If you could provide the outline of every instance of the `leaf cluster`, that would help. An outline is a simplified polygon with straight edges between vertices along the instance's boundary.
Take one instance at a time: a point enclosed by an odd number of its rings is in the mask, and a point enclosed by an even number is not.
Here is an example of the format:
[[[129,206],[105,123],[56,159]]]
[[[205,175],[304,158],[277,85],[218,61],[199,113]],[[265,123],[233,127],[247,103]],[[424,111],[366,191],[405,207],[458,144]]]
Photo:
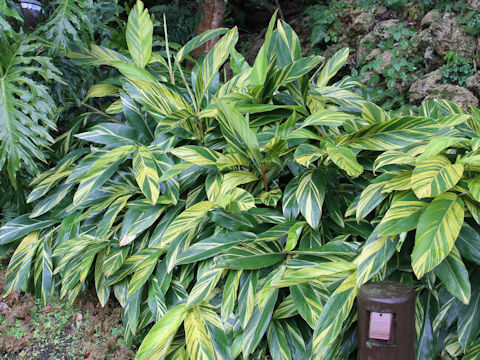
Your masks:
[[[92,85],[86,97],[104,101],[103,113],[76,135],[78,143],[53,167],[36,177],[28,199],[35,209],[0,227],[0,249],[5,253],[14,249],[7,271],[5,292],[31,290],[46,303],[54,291],[70,301],[89,286],[95,287],[101,305],[114,296],[122,306],[126,339],[148,329],[136,359],[268,359],[332,359],[352,355],[356,342],[356,295],[359,287],[369,281],[387,280],[402,281],[414,287],[417,293],[417,352],[422,359],[460,357],[475,359],[480,347],[478,266],[480,243],[480,110],[472,107],[469,113],[449,101],[427,100],[418,111],[388,112],[354,92],[359,83],[350,77],[332,80],[348,59],[349,49],[341,49],[323,64],[320,56],[303,57],[297,36],[289,25],[273,16],[254,63],[250,66],[236,50],[238,29],[213,29],[190,40],[172,55],[168,41],[160,52],[154,46],[153,21],[140,0],[129,13],[125,39],[128,51],[93,45],[68,52],[73,63],[91,66],[107,66],[117,73],[116,80]],[[198,59],[190,58],[191,51],[216,36],[222,37],[208,54]],[[228,77],[220,69],[228,60],[234,76]]]

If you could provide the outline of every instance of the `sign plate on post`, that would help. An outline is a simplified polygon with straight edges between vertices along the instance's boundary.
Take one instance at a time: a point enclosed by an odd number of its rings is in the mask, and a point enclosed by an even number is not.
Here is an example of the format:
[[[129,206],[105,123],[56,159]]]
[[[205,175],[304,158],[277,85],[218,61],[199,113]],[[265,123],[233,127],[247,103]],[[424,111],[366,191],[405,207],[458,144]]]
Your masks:
[[[370,312],[369,336],[370,339],[383,340],[387,341],[391,340],[392,334],[391,334],[393,326],[393,313],[386,313]]]

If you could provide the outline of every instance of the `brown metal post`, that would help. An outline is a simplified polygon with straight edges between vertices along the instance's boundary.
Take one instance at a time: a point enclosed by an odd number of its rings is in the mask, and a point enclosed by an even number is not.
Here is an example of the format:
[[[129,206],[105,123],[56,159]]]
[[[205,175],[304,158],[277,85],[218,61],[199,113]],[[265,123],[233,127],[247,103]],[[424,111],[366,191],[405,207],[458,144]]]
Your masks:
[[[384,282],[368,283],[361,287],[358,294],[358,317],[359,335],[358,360],[414,360],[415,356],[414,350],[415,342],[415,293],[412,288],[402,283],[387,281]]]

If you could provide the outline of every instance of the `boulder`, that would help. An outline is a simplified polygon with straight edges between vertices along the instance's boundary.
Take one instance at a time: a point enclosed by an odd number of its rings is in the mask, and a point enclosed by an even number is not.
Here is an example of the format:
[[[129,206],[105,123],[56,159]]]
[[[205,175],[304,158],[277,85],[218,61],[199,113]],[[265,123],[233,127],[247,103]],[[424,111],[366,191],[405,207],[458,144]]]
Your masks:
[[[475,74],[471,76],[466,79],[466,84],[467,88],[473,92],[476,95],[480,97],[480,72],[476,72]]]
[[[439,98],[452,101],[456,103],[464,109],[468,109],[468,105],[478,106],[478,100],[474,94],[467,89],[457,85],[447,84],[443,84],[441,80],[441,74],[439,70],[436,70],[418,79],[411,85],[409,90],[410,96],[410,102],[413,104],[419,104],[426,99],[434,99]]]
[[[468,10],[480,10],[480,0],[469,0],[467,6]]]
[[[427,28],[432,24],[440,19],[442,15],[441,14],[437,9],[432,9],[434,10],[429,11],[422,19],[420,23],[422,28]]]
[[[474,56],[476,42],[475,38],[469,35],[465,32],[464,28],[457,24],[456,20],[448,13],[444,13],[446,14],[439,20],[432,23],[429,28],[432,40],[432,44],[436,53],[443,58],[449,51],[453,50],[458,53],[470,58]]]
[[[367,33],[373,26],[375,22],[375,19],[374,14],[365,12],[361,12],[361,13],[357,15],[352,19],[352,23],[349,29],[349,31],[355,33],[353,34],[363,35]]]
[[[371,46],[375,47],[382,41],[386,40],[392,36],[391,31],[390,33],[389,29],[399,24],[400,20],[396,19],[389,19],[389,20],[378,22],[374,27],[371,32],[366,35],[360,40],[356,59],[358,63],[371,52],[372,48]]]

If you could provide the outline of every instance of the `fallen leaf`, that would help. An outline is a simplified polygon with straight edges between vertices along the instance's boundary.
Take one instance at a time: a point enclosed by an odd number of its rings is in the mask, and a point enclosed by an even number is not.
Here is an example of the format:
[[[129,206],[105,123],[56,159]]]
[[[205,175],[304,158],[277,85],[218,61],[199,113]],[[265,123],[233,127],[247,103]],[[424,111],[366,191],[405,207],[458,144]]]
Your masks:
[[[46,306],[39,311],[41,313],[49,313],[53,311],[54,311],[54,307],[50,305],[48,305]]]

